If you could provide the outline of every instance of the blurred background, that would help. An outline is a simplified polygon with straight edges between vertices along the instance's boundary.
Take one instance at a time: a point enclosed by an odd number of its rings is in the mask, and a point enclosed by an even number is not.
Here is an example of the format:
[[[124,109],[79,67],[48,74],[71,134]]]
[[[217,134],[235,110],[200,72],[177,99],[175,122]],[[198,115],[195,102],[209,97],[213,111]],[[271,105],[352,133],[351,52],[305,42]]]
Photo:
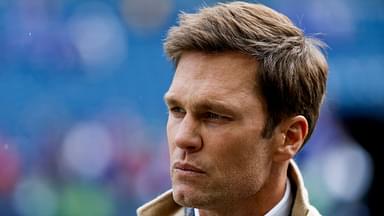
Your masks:
[[[162,98],[171,80],[173,69],[162,52],[162,42],[169,27],[175,24],[180,11],[192,12],[205,5],[212,5],[218,1],[166,0],[0,0],[0,216],[106,216],[135,215],[135,208],[169,188],[167,144],[165,136],[166,111]],[[326,0],[320,1],[290,0],[266,0],[261,2],[287,15],[310,36],[316,35],[330,45],[327,50],[330,67],[328,93],[317,128],[310,142],[297,158],[310,193],[311,200],[324,215],[384,215],[384,210],[378,205],[383,191],[383,157],[384,141],[380,134],[384,132],[384,2],[380,0]]]

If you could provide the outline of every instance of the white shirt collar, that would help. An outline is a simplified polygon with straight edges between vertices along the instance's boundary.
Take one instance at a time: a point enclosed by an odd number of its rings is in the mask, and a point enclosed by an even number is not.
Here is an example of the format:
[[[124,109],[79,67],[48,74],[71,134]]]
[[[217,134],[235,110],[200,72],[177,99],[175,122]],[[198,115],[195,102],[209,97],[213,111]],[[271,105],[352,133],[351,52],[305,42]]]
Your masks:
[[[197,208],[194,208],[194,216],[200,216],[199,211]]]
[[[290,215],[291,209],[291,207],[293,199],[291,191],[291,187],[289,178],[287,178],[287,184],[286,182],[285,192],[283,197],[271,210],[267,212],[264,216],[286,216]]]
[[[283,198],[269,211],[263,216],[287,216],[290,214],[292,201],[291,185],[290,184],[289,178],[287,178],[287,184],[286,182],[285,192]],[[194,215],[196,216],[200,216],[199,212],[197,208],[194,208]]]

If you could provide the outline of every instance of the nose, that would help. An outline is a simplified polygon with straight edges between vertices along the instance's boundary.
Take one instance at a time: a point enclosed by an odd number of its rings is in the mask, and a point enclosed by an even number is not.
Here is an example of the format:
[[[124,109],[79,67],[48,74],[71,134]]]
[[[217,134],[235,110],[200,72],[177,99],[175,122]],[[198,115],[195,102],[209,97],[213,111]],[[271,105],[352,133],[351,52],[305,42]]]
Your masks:
[[[187,153],[191,153],[199,151],[202,147],[202,140],[200,135],[199,126],[199,122],[189,115],[186,115],[176,128],[175,140],[174,141],[176,146],[182,149]]]

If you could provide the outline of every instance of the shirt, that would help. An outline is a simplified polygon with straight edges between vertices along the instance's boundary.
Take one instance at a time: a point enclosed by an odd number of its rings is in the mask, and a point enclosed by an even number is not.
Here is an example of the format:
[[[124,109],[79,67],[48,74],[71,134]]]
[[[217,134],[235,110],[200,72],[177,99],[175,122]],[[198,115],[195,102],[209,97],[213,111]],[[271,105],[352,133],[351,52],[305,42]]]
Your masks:
[[[289,179],[287,179],[287,181],[283,198],[269,211],[263,216],[288,216],[290,213],[292,201],[292,198],[291,187]],[[194,215],[196,216],[200,216],[199,211],[197,208],[194,208]]]

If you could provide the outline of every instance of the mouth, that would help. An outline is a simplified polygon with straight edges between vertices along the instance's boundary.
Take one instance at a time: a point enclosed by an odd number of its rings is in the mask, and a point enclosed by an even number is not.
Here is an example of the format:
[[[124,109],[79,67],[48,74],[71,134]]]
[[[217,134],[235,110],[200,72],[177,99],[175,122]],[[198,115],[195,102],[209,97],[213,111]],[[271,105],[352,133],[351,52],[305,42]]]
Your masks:
[[[173,167],[174,170],[186,172],[196,173],[201,174],[205,174],[205,172],[199,168],[196,167],[196,166],[186,163],[176,162]]]

